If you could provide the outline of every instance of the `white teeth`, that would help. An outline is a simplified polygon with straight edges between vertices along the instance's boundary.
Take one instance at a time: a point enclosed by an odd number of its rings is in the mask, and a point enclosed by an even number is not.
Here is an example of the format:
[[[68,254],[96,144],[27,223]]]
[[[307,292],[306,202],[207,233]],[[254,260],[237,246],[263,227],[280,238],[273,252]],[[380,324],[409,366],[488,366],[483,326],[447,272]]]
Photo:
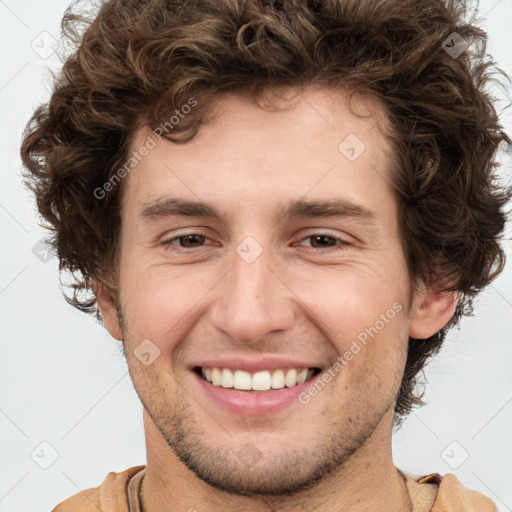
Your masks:
[[[209,368],[203,368],[202,371],[203,376],[208,382],[212,382],[212,370]]]
[[[289,369],[285,377],[285,383],[286,387],[292,387],[296,385],[297,383],[297,371],[294,369]]]
[[[240,370],[236,370],[234,375],[233,388],[240,390],[250,390],[252,385],[251,373]],[[229,371],[231,370],[226,370]]]
[[[212,384],[216,386],[220,386],[222,378],[221,377],[221,371],[217,368],[212,368]]]
[[[297,384],[301,384],[301,383],[305,382],[305,381],[307,377],[308,369],[304,369],[298,373],[297,378]]]
[[[272,379],[271,384],[273,389],[279,389],[283,388],[285,384],[284,381],[284,374],[283,370],[278,369],[280,370],[275,370],[272,376]]]
[[[293,368],[287,370],[279,369],[272,371],[259,371],[252,374],[246,371],[240,370],[233,371],[227,368],[217,368],[202,368],[201,371],[203,378],[217,387],[230,388],[241,390],[268,391],[272,389],[281,389],[285,387],[291,388],[308,380],[313,376],[315,370],[306,368],[298,369]]]
[[[252,389],[255,390],[266,391],[271,389],[271,377],[270,372],[266,371],[261,371],[255,373],[252,378]]]
[[[221,375],[221,386],[225,388],[229,388],[233,387],[233,383],[234,379],[233,374],[229,369],[223,369]]]

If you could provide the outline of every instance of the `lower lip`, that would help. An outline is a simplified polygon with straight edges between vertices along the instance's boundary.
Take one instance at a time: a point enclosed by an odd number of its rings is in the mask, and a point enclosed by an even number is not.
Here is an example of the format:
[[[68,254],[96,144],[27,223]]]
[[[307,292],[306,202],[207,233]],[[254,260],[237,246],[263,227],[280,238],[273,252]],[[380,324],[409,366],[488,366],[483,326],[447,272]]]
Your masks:
[[[192,372],[200,387],[210,400],[231,412],[238,415],[254,416],[258,416],[280,412],[294,403],[300,404],[298,397],[301,393],[309,388],[320,374],[316,375],[307,381],[290,388],[284,388],[262,392],[248,392],[215,386],[203,379],[197,373]]]

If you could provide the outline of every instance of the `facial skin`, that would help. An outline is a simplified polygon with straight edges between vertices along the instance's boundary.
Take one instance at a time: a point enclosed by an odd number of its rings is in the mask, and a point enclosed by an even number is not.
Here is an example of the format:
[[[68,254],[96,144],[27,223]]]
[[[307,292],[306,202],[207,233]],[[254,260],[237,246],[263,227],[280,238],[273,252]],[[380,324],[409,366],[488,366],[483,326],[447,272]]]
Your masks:
[[[343,91],[309,86],[290,108],[269,113],[239,95],[231,94],[217,98],[219,116],[186,145],[159,142],[128,176],[123,198],[119,279],[119,312],[107,288],[98,285],[98,303],[106,326],[112,336],[123,341],[132,380],[143,405],[148,460],[144,489],[144,506],[152,512],[175,510],[329,510],[410,510],[409,497],[391,458],[391,435],[393,411],[405,364],[408,337],[426,338],[441,329],[454,313],[456,296],[421,287],[413,292],[400,242],[398,226],[398,204],[391,186],[391,149],[375,120],[386,118],[383,110],[367,98],[359,98],[359,107],[374,115],[360,119],[349,112]],[[310,402],[305,405],[296,400],[274,412],[257,415],[236,414],[211,399],[192,367],[204,360],[236,355],[249,360],[267,355],[290,358],[327,371],[367,327],[374,325],[396,303],[402,309],[360,350]],[[351,216],[276,218],[279,208],[297,200],[308,201],[347,200],[373,212],[371,219]],[[166,197],[206,202],[221,213],[221,219],[189,216],[142,217],[141,212]],[[352,162],[337,147],[350,134],[355,134],[367,149]],[[151,364],[144,365],[133,353],[139,344],[148,338],[161,352]],[[249,236],[264,250],[249,264],[236,249]],[[140,147],[152,132],[143,128],[134,140],[133,149]],[[254,463],[245,464],[241,456],[250,446]],[[177,238],[198,233],[207,235],[203,238]]]

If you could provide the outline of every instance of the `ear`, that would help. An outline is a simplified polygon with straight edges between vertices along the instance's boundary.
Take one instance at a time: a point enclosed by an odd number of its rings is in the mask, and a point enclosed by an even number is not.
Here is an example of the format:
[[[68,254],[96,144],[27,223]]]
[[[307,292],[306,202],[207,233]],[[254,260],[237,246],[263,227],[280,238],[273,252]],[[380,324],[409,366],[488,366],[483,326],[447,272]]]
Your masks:
[[[409,328],[409,333],[412,338],[419,339],[427,339],[441,329],[447,324],[454,314],[457,306],[458,292],[451,292],[439,291],[432,287],[426,287],[415,292],[411,313]]]
[[[94,279],[94,289],[97,300],[97,304],[101,314],[105,326],[107,330],[116,340],[123,340],[123,334],[120,325],[117,310],[115,306],[114,298],[111,290],[104,284]]]

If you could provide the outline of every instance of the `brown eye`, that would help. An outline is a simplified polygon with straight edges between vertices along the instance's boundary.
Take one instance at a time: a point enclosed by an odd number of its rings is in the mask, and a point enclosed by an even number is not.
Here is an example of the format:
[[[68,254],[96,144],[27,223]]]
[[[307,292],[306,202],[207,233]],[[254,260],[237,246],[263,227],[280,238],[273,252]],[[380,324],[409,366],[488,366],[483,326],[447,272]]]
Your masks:
[[[199,233],[191,233],[169,239],[162,242],[162,245],[167,248],[170,246],[176,246],[179,248],[189,249],[198,248],[205,245],[205,240],[209,238],[205,234]]]
[[[310,239],[312,241],[311,246],[314,247],[332,247],[336,245],[338,239],[331,236],[325,235],[313,235],[306,238]]]
[[[180,242],[180,246],[188,248],[197,246],[197,244],[203,244],[206,237],[202,235],[196,234],[188,234],[190,235],[185,235],[177,238]]]
[[[334,248],[334,251],[338,249],[342,250],[351,244],[345,240],[341,238],[329,235],[325,233],[321,233],[317,234],[313,234],[303,238],[299,244],[305,247],[316,249],[327,249]],[[311,242],[307,245],[301,243],[307,240]]]

